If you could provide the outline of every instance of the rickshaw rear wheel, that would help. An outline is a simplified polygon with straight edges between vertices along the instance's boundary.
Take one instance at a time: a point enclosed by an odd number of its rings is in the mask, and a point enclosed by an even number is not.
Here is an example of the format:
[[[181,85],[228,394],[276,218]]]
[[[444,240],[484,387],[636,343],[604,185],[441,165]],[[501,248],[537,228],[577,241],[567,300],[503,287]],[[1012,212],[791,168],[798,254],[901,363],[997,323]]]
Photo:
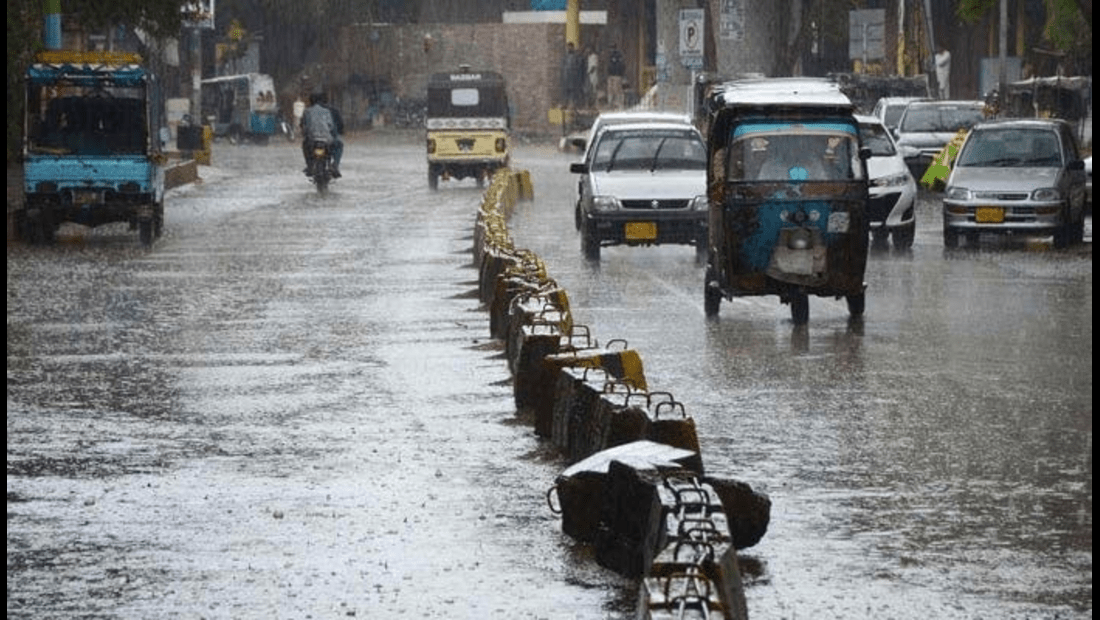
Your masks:
[[[716,287],[709,286],[709,283],[712,279],[709,274],[708,269],[708,276],[705,281],[704,286],[704,309],[706,317],[714,317],[718,315],[722,298],[721,291]]]
[[[850,315],[853,317],[859,317],[863,315],[865,308],[865,293],[859,293],[861,294],[847,296],[846,299]]]
[[[437,190],[439,182],[439,174],[436,170],[429,166],[428,175],[428,185],[431,190]]]
[[[797,325],[802,325],[808,323],[809,315],[809,299],[807,294],[803,293],[797,293],[792,296],[790,303],[792,322]]]

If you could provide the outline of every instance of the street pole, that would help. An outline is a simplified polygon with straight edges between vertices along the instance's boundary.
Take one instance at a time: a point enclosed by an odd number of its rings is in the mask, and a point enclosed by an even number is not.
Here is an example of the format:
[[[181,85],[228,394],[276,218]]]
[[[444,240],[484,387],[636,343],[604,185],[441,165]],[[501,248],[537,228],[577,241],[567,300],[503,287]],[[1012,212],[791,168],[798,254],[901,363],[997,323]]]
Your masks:
[[[1000,0],[999,23],[999,56],[998,97],[1000,106],[1004,106],[1007,88],[1007,36],[1008,24],[1007,0]]]

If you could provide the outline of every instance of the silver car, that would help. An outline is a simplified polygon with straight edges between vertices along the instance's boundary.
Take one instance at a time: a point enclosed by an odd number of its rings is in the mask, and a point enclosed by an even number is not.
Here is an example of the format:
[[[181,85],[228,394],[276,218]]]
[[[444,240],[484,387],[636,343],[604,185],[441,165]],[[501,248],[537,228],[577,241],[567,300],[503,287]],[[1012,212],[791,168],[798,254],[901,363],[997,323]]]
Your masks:
[[[984,122],[974,127],[963,144],[947,181],[943,202],[944,245],[949,248],[957,247],[960,234],[966,237],[968,245],[977,245],[980,233],[1014,233],[1044,236],[1052,235],[1055,248],[1064,248],[1082,240],[1084,231],[1086,182],[1085,168],[1072,127],[1064,121],[1051,119],[1016,119]]]
[[[598,260],[602,246],[626,245],[688,244],[696,247],[697,257],[706,258],[708,205],[706,193],[706,144],[700,132],[692,126],[681,123],[646,122],[610,125],[598,132],[586,161],[571,164],[570,171],[581,175],[577,218],[582,240],[582,250],[587,259]]]

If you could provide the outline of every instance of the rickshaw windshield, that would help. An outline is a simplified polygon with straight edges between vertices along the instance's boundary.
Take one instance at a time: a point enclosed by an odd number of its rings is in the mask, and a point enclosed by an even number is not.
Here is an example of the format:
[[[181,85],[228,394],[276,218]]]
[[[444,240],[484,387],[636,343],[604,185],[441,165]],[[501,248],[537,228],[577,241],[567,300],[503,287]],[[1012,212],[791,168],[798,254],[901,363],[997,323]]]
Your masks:
[[[856,127],[850,123],[831,121],[796,123],[784,121],[751,121],[735,125],[730,143],[727,176],[727,181],[845,181],[862,179],[864,175],[862,163],[859,157],[859,141]]]
[[[506,117],[508,113],[507,99],[503,85],[490,85],[461,84],[453,86],[431,87],[428,92],[427,108],[429,117],[450,118],[477,117]]]

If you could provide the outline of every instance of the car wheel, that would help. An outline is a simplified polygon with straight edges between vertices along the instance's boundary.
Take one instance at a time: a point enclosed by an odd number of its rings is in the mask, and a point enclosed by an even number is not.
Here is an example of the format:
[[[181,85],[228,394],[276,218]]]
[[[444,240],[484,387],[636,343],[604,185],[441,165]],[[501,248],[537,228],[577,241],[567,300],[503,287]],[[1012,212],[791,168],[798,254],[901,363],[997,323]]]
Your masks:
[[[581,237],[582,251],[585,257],[590,260],[599,261],[601,252],[600,242],[594,233],[593,226],[590,225],[583,228]]]
[[[808,296],[804,293],[796,293],[790,301],[792,322],[796,325],[803,325],[808,323],[809,315],[809,307]]]
[[[890,232],[883,226],[871,229],[871,239],[873,247],[880,248],[885,247],[888,243]]]
[[[438,171],[431,167],[429,167],[428,174],[428,185],[430,189],[434,191],[438,189],[439,180],[439,176]]]
[[[945,225],[943,231],[944,244],[945,248],[952,249],[957,248],[959,243],[958,232]]]
[[[577,231],[581,231],[582,221],[580,202],[578,201],[575,206],[575,212],[574,216],[575,222],[575,227]]]
[[[913,244],[915,236],[915,223],[906,227],[895,229],[891,233],[894,248],[898,250],[906,250],[911,248]]]
[[[694,244],[695,252],[695,259],[697,264],[702,265],[707,263],[709,258],[709,244],[706,238],[696,240]]]

